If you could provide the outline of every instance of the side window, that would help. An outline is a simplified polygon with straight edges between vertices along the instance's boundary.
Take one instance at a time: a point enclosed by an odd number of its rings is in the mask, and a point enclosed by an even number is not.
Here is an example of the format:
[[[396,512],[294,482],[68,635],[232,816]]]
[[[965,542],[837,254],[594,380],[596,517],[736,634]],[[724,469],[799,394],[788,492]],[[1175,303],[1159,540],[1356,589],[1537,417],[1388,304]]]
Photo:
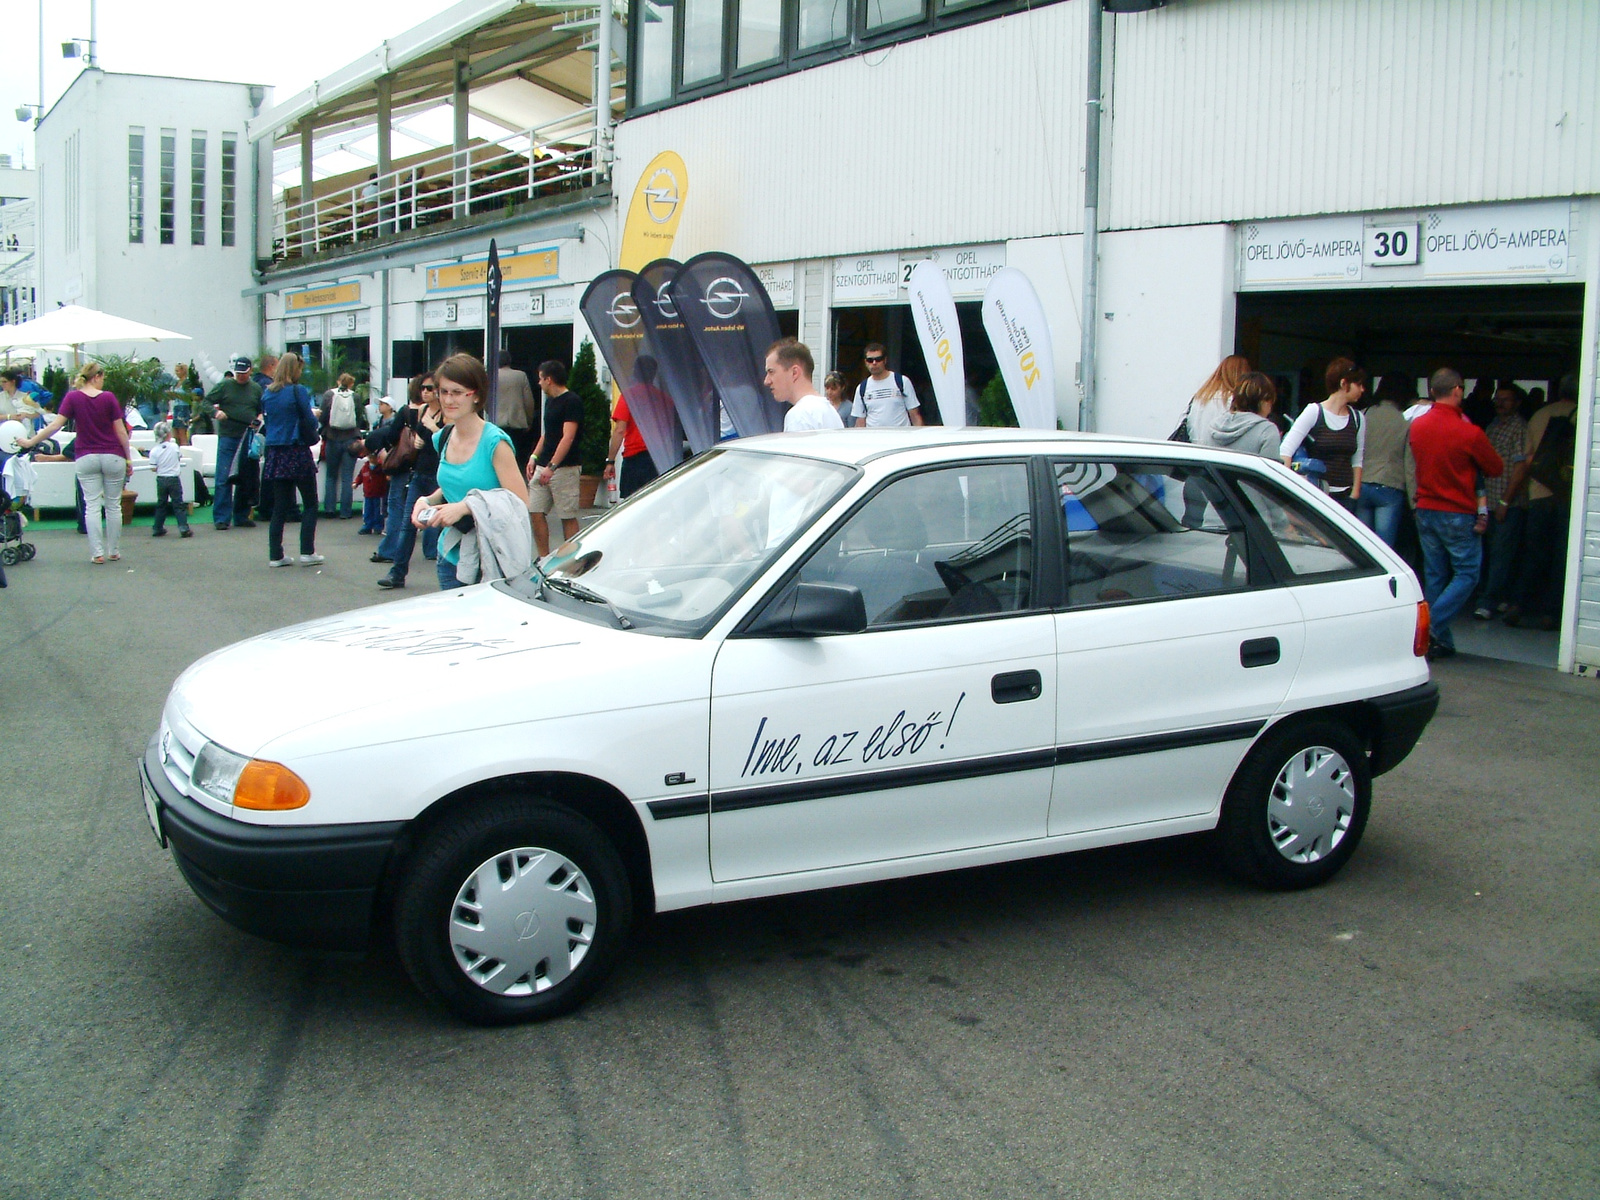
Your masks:
[[[1186,597],[1244,589],[1251,584],[1244,523],[1225,493],[1208,472],[1176,465],[1106,461],[1057,462],[1055,472],[1064,516],[1069,607],[1082,607],[1110,603]]]
[[[1302,578],[1359,570],[1372,565],[1348,539],[1339,534],[1328,521],[1298,500],[1275,487],[1244,477],[1233,477],[1235,483],[1266,527],[1294,576]]]
[[[854,585],[863,593],[869,628],[1018,611],[1031,606],[1032,533],[1027,466],[1018,462],[944,468],[905,476],[880,490],[810,557],[797,578],[802,582],[831,582]]]

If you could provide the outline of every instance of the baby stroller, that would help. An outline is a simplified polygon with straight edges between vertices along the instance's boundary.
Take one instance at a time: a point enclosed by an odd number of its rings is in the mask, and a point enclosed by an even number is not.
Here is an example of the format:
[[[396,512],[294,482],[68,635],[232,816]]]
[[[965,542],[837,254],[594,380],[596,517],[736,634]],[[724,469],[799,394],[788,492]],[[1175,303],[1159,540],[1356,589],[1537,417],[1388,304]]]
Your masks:
[[[14,510],[12,499],[8,492],[0,487],[0,566],[10,566],[32,560],[36,554],[36,547],[23,539],[26,522],[22,514]],[[3,586],[3,575],[0,575],[0,586]]]

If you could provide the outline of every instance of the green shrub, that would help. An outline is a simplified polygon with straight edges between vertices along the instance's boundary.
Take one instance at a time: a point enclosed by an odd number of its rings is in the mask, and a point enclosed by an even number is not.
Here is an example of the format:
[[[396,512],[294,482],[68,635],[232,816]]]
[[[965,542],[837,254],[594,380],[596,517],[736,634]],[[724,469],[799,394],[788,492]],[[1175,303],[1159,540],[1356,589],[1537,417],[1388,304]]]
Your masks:
[[[979,403],[979,425],[987,427],[1018,427],[1018,422],[1002,375],[997,372],[981,392]]]
[[[610,413],[605,391],[598,381],[595,349],[591,341],[584,339],[569,374],[567,388],[581,399],[583,406],[583,424],[580,444],[581,474],[597,476],[602,474],[610,438]]]
[[[52,394],[55,402],[59,403],[70,388],[70,374],[61,367],[51,365],[44,369],[40,382],[45,389]]]

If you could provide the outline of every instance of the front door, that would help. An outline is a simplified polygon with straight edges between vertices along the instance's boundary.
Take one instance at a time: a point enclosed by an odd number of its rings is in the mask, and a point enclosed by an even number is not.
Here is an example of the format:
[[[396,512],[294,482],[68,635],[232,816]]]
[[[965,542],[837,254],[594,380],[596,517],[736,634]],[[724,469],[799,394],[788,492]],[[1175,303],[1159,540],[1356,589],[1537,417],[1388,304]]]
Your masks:
[[[711,726],[711,851],[713,879],[724,881],[818,870],[1043,837],[1049,803],[1056,711],[1054,617],[1034,608],[1032,517],[1027,463],[991,462],[910,473],[879,488],[810,555],[794,581],[850,584],[862,590],[869,626],[861,633],[813,638],[732,638],[720,650],[713,672]]]

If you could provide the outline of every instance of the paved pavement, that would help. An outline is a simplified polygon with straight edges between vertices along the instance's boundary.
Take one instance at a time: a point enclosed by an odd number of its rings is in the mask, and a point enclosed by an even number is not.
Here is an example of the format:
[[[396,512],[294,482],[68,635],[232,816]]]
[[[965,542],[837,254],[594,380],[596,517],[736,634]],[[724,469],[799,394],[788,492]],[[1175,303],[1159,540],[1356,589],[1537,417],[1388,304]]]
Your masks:
[[[0,1197],[771,1197],[1592,1197],[1600,1194],[1600,790],[1595,781],[1600,686],[1542,670],[1465,658],[1441,665],[1444,707],[1417,753],[1382,781],[1363,848],[1333,885],[1297,896],[1256,893],[1216,872],[1198,838],[662,917],[606,990],[577,1016],[542,1026],[487,1032],[458,1025],[417,997],[393,960],[307,957],[239,934],[204,910],[148,835],[132,771],[173,677],[197,656],[250,632],[383,599],[353,522],[325,528],[323,569],[267,570],[264,531],[129,540],[122,564],[92,568],[76,534],[40,533],[38,560],[15,567],[0,603],[6,753],[0,765]],[[313,711],[331,687],[393,689],[396,704],[415,701],[387,679],[310,679],[304,701]]]

